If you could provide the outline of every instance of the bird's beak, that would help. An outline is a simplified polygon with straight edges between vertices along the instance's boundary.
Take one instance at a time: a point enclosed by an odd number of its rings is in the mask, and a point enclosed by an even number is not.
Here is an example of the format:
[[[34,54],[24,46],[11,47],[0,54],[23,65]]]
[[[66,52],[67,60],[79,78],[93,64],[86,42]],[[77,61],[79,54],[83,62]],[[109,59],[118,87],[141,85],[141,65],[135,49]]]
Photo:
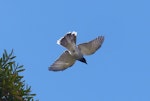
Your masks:
[[[78,60],[86,64],[87,64],[86,60],[83,56],[83,58],[79,59]]]

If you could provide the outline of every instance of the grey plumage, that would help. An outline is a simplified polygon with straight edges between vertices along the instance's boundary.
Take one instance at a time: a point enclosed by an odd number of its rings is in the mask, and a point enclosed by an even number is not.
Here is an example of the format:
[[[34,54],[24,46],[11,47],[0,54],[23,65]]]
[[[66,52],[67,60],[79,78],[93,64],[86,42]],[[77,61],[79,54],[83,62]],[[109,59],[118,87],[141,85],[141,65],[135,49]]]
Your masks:
[[[61,71],[67,69],[67,68],[72,66],[75,62],[77,60],[81,61],[82,62],[87,64],[86,59],[82,56],[85,55],[90,55],[96,52],[101,46],[104,40],[104,36],[100,36],[93,40],[86,43],[81,43],[83,44],[76,45],[76,37],[77,33],[75,32],[68,32],[64,37],[60,38],[57,42],[57,44],[61,45],[66,48],[68,49],[49,67],[50,72],[51,71]]]
[[[104,36],[99,36],[99,37],[89,42],[80,44],[79,43],[78,47],[82,54],[86,55],[90,55],[95,53],[101,46],[104,40]]]
[[[73,65],[75,61],[75,60],[70,54],[68,51],[66,51],[53,63],[49,69],[50,70],[54,71],[58,71],[63,70]]]

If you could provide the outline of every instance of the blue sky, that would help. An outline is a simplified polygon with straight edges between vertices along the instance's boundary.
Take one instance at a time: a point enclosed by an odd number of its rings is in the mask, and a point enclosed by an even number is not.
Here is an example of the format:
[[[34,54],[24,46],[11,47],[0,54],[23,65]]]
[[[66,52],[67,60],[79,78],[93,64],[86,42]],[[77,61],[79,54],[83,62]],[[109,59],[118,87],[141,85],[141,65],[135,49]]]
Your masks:
[[[5,48],[9,53],[14,48],[14,55],[17,55],[16,61],[21,65],[23,64],[26,71],[22,73],[27,84],[32,86],[32,92],[37,94],[36,99],[43,101],[150,101],[150,38],[150,5],[150,0],[73,0],[12,0],[1,0],[0,3],[0,54],[2,54]],[[101,49],[97,51],[94,55],[84,57],[87,59],[88,65],[84,64],[77,61],[72,67],[62,72],[54,72],[48,71],[48,67],[61,55],[65,48],[56,44],[57,40],[69,31],[78,31],[77,43],[87,42],[103,34],[106,37]]]

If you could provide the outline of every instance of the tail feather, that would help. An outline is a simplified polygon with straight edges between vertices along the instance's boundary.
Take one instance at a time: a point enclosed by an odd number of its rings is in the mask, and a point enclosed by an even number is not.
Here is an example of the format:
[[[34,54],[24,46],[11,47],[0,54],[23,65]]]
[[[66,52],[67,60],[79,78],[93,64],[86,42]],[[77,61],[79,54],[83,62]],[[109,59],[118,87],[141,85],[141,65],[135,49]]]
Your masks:
[[[64,37],[60,38],[57,42],[57,44],[61,45],[67,48],[68,49],[73,45],[77,44],[76,43],[76,37],[77,33],[75,32],[68,32]]]

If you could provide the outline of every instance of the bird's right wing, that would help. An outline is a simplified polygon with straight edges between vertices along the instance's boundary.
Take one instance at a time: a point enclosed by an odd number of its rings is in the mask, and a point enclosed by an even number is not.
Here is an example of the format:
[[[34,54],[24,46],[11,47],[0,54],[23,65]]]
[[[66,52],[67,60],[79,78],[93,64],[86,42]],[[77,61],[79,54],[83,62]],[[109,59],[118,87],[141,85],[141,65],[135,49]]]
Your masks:
[[[104,36],[100,36],[95,39],[86,43],[79,44],[78,47],[80,50],[82,54],[86,55],[90,55],[96,52],[101,46],[104,40]]]
[[[55,61],[49,68],[50,71],[61,71],[66,69],[71,66],[75,63],[75,59],[72,57],[68,51],[66,51]]]

